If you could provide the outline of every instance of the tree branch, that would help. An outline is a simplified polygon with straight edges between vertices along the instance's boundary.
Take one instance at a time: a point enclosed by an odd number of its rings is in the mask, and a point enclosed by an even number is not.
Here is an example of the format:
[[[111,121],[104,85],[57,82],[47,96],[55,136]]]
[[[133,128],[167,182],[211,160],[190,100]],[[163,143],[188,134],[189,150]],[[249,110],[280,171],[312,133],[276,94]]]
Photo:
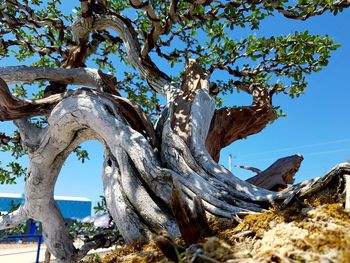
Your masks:
[[[0,78],[0,120],[11,120],[29,117],[36,115],[46,115],[51,112],[52,108],[59,102],[66,97],[82,91],[83,89],[73,91],[71,90],[66,92],[62,94],[56,94],[46,98],[35,100],[20,100],[14,97],[11,93],[5,81]]]
[[[36,127],[26,119],[19,119],[14,121],[14,123],[18,129],[21,137],[21,139],[24,145],[30,149],[33,148],[37,148],[39,145],[44,133],[45,133],[46,129]]]
[[[9,84],[18,83],[32,83],[42,81],[53,81],[58,83],[67,84],[80,85],[99,88],[102,89],[103,81],[98,70],[89,68],[73,68],[69,69],[61,68],[31,67],[25,66],[9,66],[7,67],[0,67],[0,77]]]
[[[171,97],[177,89],[171,85],[170,79],[166,74],[159,70],[157,66],[152,61],[150,57],[141,55],[141,48],[134,28],[130,20],[118,14],[113,15],[105,15],[96,17],[93,26],[90,30],[104,30],[111,29],[115,31],[119,34],[125,45],[127,55],[131,65],[138,69],[142,75],[146,78],[148,82],[155,91],[165,96]],[[82,20],[80,20],[75,22],[72,28],[75,33],[74,33],[77,37],[86,35],[88,29],[82,25]]]
[[[75,251],[74,255],[74,259],[78,262],[79,262],[87,255],[89,251],[94,250],[101,248],[108,248],[115,244],[116,242],[119,238],[119,236],[114,236],[112,237],[107,234],[109,233],[99,233],[94,236],[90,239],[85,242],[83,246],[76,251]]]
[[[20,143],[20,138],[17,136],[12,137],[8,136],[3,132],[0,132],[0,146],[4,145],[8,145],[10,143],[16,144]]]
[[[261,171],[260,169],[253,167],[241,165],[235,165],[235,167],[236,167],[248,170],[256,173],[260,173]]]
[[[55,94],[45,98],[36,100],[19,100],[12,95],[6,83],[0,77],[0,120],[10,120],[26,118],[36,115],[46,115],[50,113],[54,106],[65,98],[87,91],[97,94],[101,97],[106,98],[114,102],[115,106],[127,120],[132,128],[139,132],[148,138],[151,144],[155,148],[159,147],[158,140],[152,124],[147,115],[143,111],[141,107],[135,103],[125,98],[111,94],[108,94],[83,88],[75,90],[70,90],[60,94]],[[11,78],[16,80],[16,82],[25,80],[38,81],[42,78],[34,78],[33,75],[24,75],[19,74],[16,78]],[[28,125],[19,120],[17,123],[22,130],[23,139],[28,137],[24,135],[28,132]],[[74,72],[81,69],[55,69],[59,71],[69,72],[73,71]],[[85,79],[86,83],[91,83],[93,79],[89,80]],[[26,70],[36,70],[32,68],[23,68]],[[85,81],[79,78],[75,81]],[[35,140],[28,144],[31,145]],[[54,78],[56,76],[51,72]],[[37,75],[33,74],[37,77],[42,75]]]
[[[252,106],[223,108],[216,110],[212,120],[206,143],[207,148],[214,160],[218,161],[219,159],[221,149],[229,145],[234,141],[245,138],[250,135],[256,134],[266,127],[266,125],[276,117],[272,107],[270,94],[262,87],[257,87],[252,91],[253,101]]]
[[[97,88],[97,91],[110,93],[118,96],[120,95],[117,90],[118,84],[115,77],[103,73],[99,70],[90,68],[56,68],[38,67],[16,66],[11,66],[7,67],[0,67],[0,77],[9,84],[18,83],[32,83],[42,81],[50,81],[51,84],[45,89],[45,97],[58,93],[47,88],[50,87],[54,87],[58,88],[63,85],[80,85]],[[65,88],[59,93],[62,93],[67,89]]]
[[[337,9],[346,8],[350,6],[350,1],[348,0],[337,0],[332,3],[331,3],[327,1],[314,1],[314,3],[298,4],[296,6],[292,7],[285,8],[273,2],[268,1],[270,5],[287,18],[304,21],[311,17],[321,15],[327,11],[332,10],[330,11]],[[309,8],[313,7],[313,11],[303,11],[309,9],[311,9]],[[326,2],[325,6],[320,5],[324,2]]]
[[[147,35],[146,40],[142,48],[141,52],[141,56],[143,57],[147,57],[149,52],[154,48],[155,44],[158,39],[160,35],[164,33],[164,29],[161,24],[159,18],[151,4],[148,1],[143,3],[138,0],[129,0],[129,1],[132,6],[133,7],[137,9],[141,9],[145,11],[148,17],[152,24],[152,28],[150,33]]]
[[[292,184],[294,181],[294,176],[299,169],[300,165],[304,158],[300,155],[293,155],[287,157],[281,158],[274,162],[273,164],[263,171],[259,171],[254,177],[248,179],[247,181],[252,184],[269,190],[279,190],[287,188],[288,184]]]
[[[0,230],[2,230],[15,227],[17,226],[25,220],[28,219],[28,213],[24,206],[20,206],[18,209],[8,214],[1,216],[0,217]]]

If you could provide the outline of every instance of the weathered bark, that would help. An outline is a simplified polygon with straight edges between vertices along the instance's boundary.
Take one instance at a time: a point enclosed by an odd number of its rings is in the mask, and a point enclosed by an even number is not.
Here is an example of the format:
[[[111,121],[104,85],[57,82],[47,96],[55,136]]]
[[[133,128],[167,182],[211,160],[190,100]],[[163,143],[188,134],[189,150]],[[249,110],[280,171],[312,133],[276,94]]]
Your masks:
[[[294,174],[298,171],[303,158],[301,155],[292,155],[284,158],[280,158],[264,171],[261,171],[255,168],[253,169],[258,170],[255,176],[246,180],[256,186],[258,186],[270,190],[274,191],[278,190],[282,190],[288,187],[288,184],[294,184]],[[251,167],[247,168],[244,166],[238,166],[245,169],[253,170]]]
[[[184,78],[182,83],[181,90],[174,100],[173,105],[173,111],[172,128],[176,134],[178,134],[181,139],[185,141],[186,145],[190,143],[190,138],[192,137],[191,112],[192,105],[198,91],[202,89],[208,89],[208,76],[204,73],[202,69],[195,60],[189,58],[184,75]]]
[[[20,100],[14,97],[9,90],[7,85],[0,77],[0,90],[1,94],[0,99],[0,120],[12,120],[21,118],[26,117],[30,117],[36,115],[47,115],[52,109],[56,104],[64,98],[71,95],[78,91],[69,91],[63,94],[58,94],[50,96],[50,97],[37,100]]]
[[[345,179],[345,210],[348,212],[350,212],[350,176],[349,174],[345,174],[347,175],[344,175]]]
[[[209,233],[209,226],[203,205],[201,199],[197,197],[194,198],[193,203],[193,207],[191,210],[188,206],[185,199],[182,197],[181,188],[175,180],[172,194],[171,207],[182,237],[187,245],[190,245],[198,242],[199,238]]]
[[[168,98],[168,105],[157,125],[157,132],[139,107],[130,101],[114,95],[104,88],[100,72],[90,73],[80,69],[59,69],[61,77],[57,77],[58,70],[44,68],[46,75],[29,68],[18,68],[19,72],[0,70],[0,75],[10,82],[34,82],[42,79],[81,84],[85,82],[98,90],[81,89],[53,95],[40,100],[20,100],[13,97],[4,81],[0,81],[0,119],[20,119],[15,121],[20,132],[23,145],[28,149],[30,162],[27,173],[25,189],[25,204],[17,211],[0,219],[0,229],[9,228],[30,217],[42,222],[45,241],[50,252],[61,262],[77,262],[92,248],[96,247],[96,242],[86,243],[81,250],[76,250],[66,230],[63,218],[53,199],[54,187],[61,168],[68,155],[83,141],[93,139],[99,140],[105,149],[103,172],[104,193],[109,211],[126,242],[150,238],[151,234],[164,230],[174,236],[180,235],[171,202],[173,182],[177,181],[182,203],[187,202],[183,210],[192,223],[196,218],[204,223],[207,216],[231,218],[235,216],[260,211],[278,202],[287,205],[296,196],[305,197],[338,180],[337,176],[350,172],[350,165],[338,166],[335,171],[318,180],[292,187],[285,192],[275,193],[241,180],[216,162],[221,149],[235,140],[260,131],[274,116],[271,103],[271,95],[262,87],[256,87],[250,91],[253,96],[253,103],[250,107],[215,110],[215,103],[210,88],[209,77],[195,61],[189,59],[181,88],[174,87],[167,76],[156,67],[148,55],[142,54],[130,21],[119,15],[102,15],[92,20],[84,18],[75,22],[72,28],[77,40],[86,39],[92,29],[99,30],[114,29],[124,41],[130,63],[137,68],[155,90]],[[36,114],[48,116],[48,127],[39,130],[22,118],[27,118]],[[196,207],[193,211],[185,208]],[[198,235],[199,229],[192,231]],[[72,77],[73,72],[79,74]],[[194,241],[187,238],[189,243]]]
[[[214,102],[205,86],[194,93],[190,114],[191,136],[185,141],[172,127],[175,100],[170,103],[162,125],[157,129],[161,131],[160,155],[156,152],[148,134],[155,131],[142,129],[138,131],[133,129],[122,106],[125,101],[119,100],[114,96],[105,96],[89,90],[82,90],[64,98],[55,106],[48,118],[48,127],[35,132],[32,126],[22,120],[16,121],[25,146],[30,148],[30,163],[26,180],[25,193],[26,202],[17,212],[1,219],[0,224],[1,228],[7,228],[15,225],[28,217],[42,222],[45,241],[51,253],[61,262],[75,262],[85,255],[84,251],[76,251],[66,231],[64,221],[53,199],[54,186],[63,163],[71,151],[82,142],[89,139],[98,139],[105,146],[105,155],[103,179],[105,195],[110,212],[124,238],[128,241],[150,238],[150,234],[164,229],[173,235],[179,235],[179,231],[171,210],[171,192],[173,179],[179,183],[184,199],[192,207],[195,200],[200,199],[208,216],[231,217],[238,214],[244,214],[254,211],[260,211],[272,203],[281,201],[290,202],[294,196],[305,196],[324,187],[331,181],[337,179],[335,173],[323,179],[296,186],[283,193],[275,193],[259,188],[239,179],[215,162],[205,148],[205,144],[214,109]],[[350,170],[349,164],[338,167],[338,173]],[[135,110],[134,115],[143,117]]]
[[[146,79],[153,89],[159,93],[165,96],[169,99],[177,90],[170,84],[170,78],[155,65],[148,54],[141,54],[141,48],[137,38],[137,34],[130,20],[129,19],[118,14],[113,13],[112,15],[103,15],[93,18],[91,22],[89,17],[78,19],[73,23],[72,28],[76,39],[86,39],[92,30],[102,31],[105,30],[113,30],[117,32],[125,44],[126,51],[130,64],[137,68]]]
[[[72,68],[70,69],[60,68],[30,67],[26,66],[12,66],[8,67],[0,67],[0,77],[9,84],[16,83],[31,83],[39,81],[52,81],[63,84],[70,84],[87,86],[92,87],[97,87],[102,86],[103,82],[100,75],[98,70],[94,69],[86,68]]]
[[[224,108],[215,111],[206,142],[206,146],[208,151],[215,161],[218,161],[220,157],[220,153],[221,149],[231,144],[235,141],[257,133],[264,129],[276,116],[272,106],[272,99],[270,93],[262,87],[257,87],[251,92],[253,97],[253,102],[251,106]]]
[[[114,102],[105,98],[106,104],[100,104],[104,99],[86,91],[74,96],[69,97],[58,104],[49,117],[49,126],[45,130],[38,146],[32,148],[25,191],[26,199],[25,205],[14,214],[18,219],[12,220],[12,224],[16,224],[28,216],[42,222],[45,240],[49,249],[60,262],[70,262],[77,260],[72,243],[66,232],[63,219],[53,200],[54,185],[60,169],[69,153],[81,142],[88,139],[96,138],[109,147],[104,174],[105,195],[112,214],[115,220],[121,223],[116,224],[126,240],[131,241],[146,237],[148,229],[156,230],[165,229],[176,236],[178,233],[175,221],[171,218],[171,214],[158,204],[160,202],[168,202],[171,187],[161,180],[168,172],[161,169],[151,146],[145,137],[139,133],[131,129],[125,119],[118,116]],[[161,192],[162,196],[157,201],[157,205],[150,195],[148,187],[154,192]],[[4,226],[10,226],[6,221],[11,220],[12,215],[4,219]],[[95,119],[99,112],[106,114],[103,118]],[[144,188],[143,184],[140,180],[153,183]],[[100,135],[101,127],[111,126],[111,130],[105,129]],[[89,125],[83,120],[89,115]],[[24,126],[20,126],[21,133],[25,133]],[[137,179],[135,172],[144,178]],[[121,136],[117,141],[113,138]],[[145,221],[141,222],[141,216]],[[117,127],[122,129],[116,131]],[[114,154],[109,154],[110,150]]]
[[[83,88],[75,90],[70,90],[62,94],[57,94],[49,96],[49,97],[37,100],[19,100],[12,95],[6,83],[0,78],[0,89],[2,96],[0,96],[0,120],[14,120],[26,117],[30,117],[36,115],[48,115],[54,106],[65,98],[84,92],[90,92],[106,98],[110,97],[116,102],[114,106],[118,108],[122,115],[128,122],[132,128],[138,131],[147,137],[151,143],[153,147],[158,147],[158,141],[151,123],[146,115],[138,105],[126,99],[116,95],[99,93],[89,89]],[[24,141],[32,140],[37,134],[42,133],[40,129],[33,127],[28,127],[27,122],[18,122],[17,125],[23,125],[27,127],[22,127],[23,132],[22,135]],[[17,79],[16,73],[8,75],[12,77],[11,79]],[[13,140],[5,136],[2,140],[8,141]],[[29,72],[29,76],[32,77],[33,72]]]
[[[162,24],[150,4],[135,0],[131,1],[132,6],[145,10],[151,21],[152,29],[141,47],[137,33],[129,19],[106,9],[106,2],[81,0],[82,17],[76,19],[71,27],[74,38],[74,44],[66,55],[61,69],[14,67],[0,68],[0,120],[14,120],[20,132],[22,145],[28,150],[30,161],[25,182],[25,203],[16,211],[0,218],[0,229],[11,228],[29,217],[42,222],[44,238],[49,251],[56,257],[58,262],[78,262],[89,250],[98,247],[98,241],[90,240],[80,250],[76,250],[68,234],[62,215],[54,201],[53,194],[58,175],[68,155],[82,142],[92,139],[97,140],[104,146],[103,185],[108,209],[120,232],[127,242],[149,238],[155,233],[169,233],[173,236],[183,234],[187,243],[194,243],[201,234],[201,225],[207,225],[206,217],[232,217],[260,211],[274,204],[288,205],[295,197],[305,198],[328,187],[334,192],[344,187],[344,176],[350,173],[350,164],[339,165],[323,177],[300,184],[278,193],[261,188],[235,177],[232,173],[217,163],[221,149],[235,141],[261,131],[275,116],[272,105],[272,94],[264,87],[257,85],[237,87],[252,95],[253,101],[251,106],[216,109],[213,97],[219,91],[210,86],[210,70],[206,72],[193,60],[189,60],[183,76],[182,86],[176,86],[167,75],[156,66],[148,55],[161,35],[166,33],[174,22],[183,20],[176,11],[178,1],[171,1],[168,19]],[[125,45],[125,50],[130,64],[138,70],[156,92],[166,97],[167,105],[155,128],[139,106],[129,100],[121,98],[115,88],[115,79],[97,70],[83,68],[86,59],[99,45],[91,32],[115,31]],[[11,94],[6,83],[31,83],[39,81],[51,81],[52,86],[48,88],[44,98],[39,100],[19,100]],[[252,181],[262,184],[259,178],[282,173],[285,177],[273,177],[289,182],[297,166],[275,165],[258,175]],[[175,260],[179,249],[167,235],[162,235],[155,241],[169,248],[169,256]],[[44,128],[36,128],[27,119],[35,115],[48,116],[48,125]],[[59,24],[60,34],[64,32],[62,21],[50,19],[36,22],[25,20],[40,26],[47,26],[49,22]],[[84,88],[66,91],[66,84],[86,85],[94,89]],[[187,19],[196,17],[196,13],[189,11]],[[1,142],[8,143],[9,137],[0,136]],[[173,182],[177,184],[176,193],[172,196]],[[195,1],[200,5],[209,1]],[[191,225],[190,230],[186,230],[186,223]],[[195,21],[206,20],[198,16]]]

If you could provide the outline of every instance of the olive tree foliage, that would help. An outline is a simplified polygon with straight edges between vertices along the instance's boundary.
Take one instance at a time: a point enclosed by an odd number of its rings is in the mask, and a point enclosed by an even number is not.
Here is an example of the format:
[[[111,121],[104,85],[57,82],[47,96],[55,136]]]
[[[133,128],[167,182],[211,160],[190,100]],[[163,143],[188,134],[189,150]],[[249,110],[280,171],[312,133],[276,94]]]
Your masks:
[[[296,197],[307,197],[329,185],[342,184],[342,174],[349,171],[349,165],[343,164],[322,178],[303,183],[277,193],[241,180],[218,164],[221,149],[236,141],[261,131],[279,116],[278,108],[272,104],[273,94],[284,94],[293,98],[302,94],[307,85],[305,77],[327,65],[331,52],[338,47],[329,36],[310,35],[307,31],[282,36],[258,37],[251,35],[243,39],[239,34],[242,28],[258,29],[261,21],[270,16],[283,16],[287,19],[304,20],[327,12],[338,13],[350,5],[350,1],[264,0],[241,1],[197,0],[146,1],[134,0],[127,1],[85,0],[77,1],[74,11],[66,8],[64,0],[0,1],[0,57],[4,62],[8,57],[17,59],[19,66],[0,66],[0,120],[13,121],[19,130],[14,135],[0,134],[2,150],[11,152],[15,158],[28,154],[29,165],[26,171],[16,161],[5,165],[0,171],[0,182],[11,183],[19,176],[25,175],[25,203],[16,211],[0,218],[0,229],[11,228],[28,218],[41,221],[46,245],[59,262],[77,262],[91,249],[102,245],[95,240],[86,243],[81,249],[76,249],[66,229],[62,216],[53,199],[55,183],[61,168],[69,154],[74,151],[84,161],[88,154],[78,146],[88,139],[96,139],[104,146],[103,183],[107,207],[121,234],[127,242],[149,238],[151,234],[164,230],[175,236],[185,232],[177,216],[174,196],[181,195],[179,207],[192,206],[206,216],[227,218],[263,210],[276,203],[286,205]],[[286,186],[287,178],[294,175],[302,159],[299,155],[279,161],[263,176],[286,175],[277,183]],[[252,101],[248,106],[222,107],[222,95],[234,96],[236,90],[250,94]],[[218,80],[213,77],[217,71],[225,72],[228,78]]]

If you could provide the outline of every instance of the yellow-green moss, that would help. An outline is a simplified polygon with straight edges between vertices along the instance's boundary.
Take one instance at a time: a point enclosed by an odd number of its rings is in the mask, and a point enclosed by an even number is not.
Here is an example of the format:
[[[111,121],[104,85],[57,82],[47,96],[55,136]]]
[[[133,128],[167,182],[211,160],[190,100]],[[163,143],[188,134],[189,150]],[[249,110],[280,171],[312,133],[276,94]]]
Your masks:
[[[265,231],[269,229],[274,225],[278,223],[284,222],[284,217],[279,214],[274,210],[270,210],[259,214],[255,214],[247,215],[239,225],[233,229],[233,232],[237,233],[243,231],[252,231],[258,236],[262,236]]]
[[[161,253],[154,243],[147,243],[134,243],[130,245],[126,245],[121,247],[118,247],[111,252],[104,256],[102,260],[97,262],[91,261],[84,261],[87,263],[113,263],[117,262],[134,263],[145,263],[160,262],[165,260],[165,257]]]
[[[331,194],[326,194],[322,195],[316,195],[304,200],[304,201],[306,204],[311,206],[315,208],[320,206],[322,205],[329,204],[333,204],[337,202],[337,195]]]
[[[342,263],[349,262],[350,254],[350,214],[344,211],[341,204],[332,203],[335,199],[331,196],[324,196],[308,201],[309,209],[303,209],[297,203],[286,209],[274,208],[258,214],[247,215],[239,224],[232,220],[214,220],[210,222],[212,234],[217,237],[204,239],[200,241],[204,255],[221,262],[230,259],[242,259],[242,262],[268,262],[279,257],[298,262],[319,262],[320,259],[329,257],[333,261]],[[124,262],[140,263],[161,262],[168,262],[154,244],[135,244],[117,250],[102,259],[101,263]],[[288,252],[281,252],[284,248],[281,244],[288,244]],[[239,234],[250,232],[248,236]],[[302,233],[302,235],[295,235],[291,233]]]
[[[335,203],[333,204],[327,204],[322,206],[321,208],[323,213],[327,215],[332,218],[340,220],[344,222],[350,223],[350,213],[345,211],[342,205],[343,204]]]

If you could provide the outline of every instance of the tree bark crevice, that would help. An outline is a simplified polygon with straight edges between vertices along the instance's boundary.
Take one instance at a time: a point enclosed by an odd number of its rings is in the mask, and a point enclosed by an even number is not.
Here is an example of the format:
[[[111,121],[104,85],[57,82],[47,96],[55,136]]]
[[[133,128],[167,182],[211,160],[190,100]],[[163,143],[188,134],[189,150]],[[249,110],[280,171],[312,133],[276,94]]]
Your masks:
[[[21,136],[10,137],[0,132],[0,143],[13,150],[21,143],[29,158],[24,190],[25,202],[16,211],[0,217],[0,230],[13,227],[30,217],[42,223],[44,239],[48,249],[60,263],[79,262],[89,251],[106,243],[90,239],[80,250],[76,249],[66,227],[64,219],[54,199],[55,184],[62,168],[70,153],[86,140],[96,140],[104,146],[104,158],[102,172],[103,188],[108,211],[126,242],[146,240],[159,233],[154,239],[170,258],[178,262],[178,253],[185,250],[173,241],[173,237],[182,235],[187,245],[197,242],[204,232],[209,231],[207,217],[233,218],[263,211],[274,205],[285,206],[324,194],[334,195],[350,209],[350,163],[340,164],[321,177],[288,187],[300,165],[303,157],[296,155],[282,158],[263,171],[248,167],[258,174],[245,182],[219,164],[220,151],[235,141],[260,132],[278,116],[272,102],[273,93],[285,92],[292,96],[301,94],[306,85],[304,75],[321,69],[328,62],[329,52],[337,48],[330,38],[297,33],[287,37],[258,38],[250,37],[235,42],[223,27],[228,21],[235,27],[250,24],[255,27],[261,23],[247,14],[255,8],[273,15],[275,11],[290,17],[294,9],[294,19],[303,19],[329,11],[336,13],[343,7],[349,6],[349,0],[324,4],[305,3],[306,8],[272,4],[272,10],[261,1],[255,1],[247,7],[245,2],[237,1],[219,4],[206,0],[186,1],[180,4],[179,0],[158,4],[136,0],[131,0],[127,3],[110,3],[105,0],[80,0],[80,13],[69,28],[62,22],[72,20],[57,8],[61,1],[49,1],[47,8],[41,9],[38,1],[0,1],[0,24],[4,26],[0,34],[4,36],[0,41],[0,57],[6,57],[14,50],[14,57],[23,61],[35,55],[40,57],[38,65],[57,65],[61,62],[61,68],[39,67],[0,67],[0,121],[13,120]],[[120,61],[138,71],[139,75],[126,73],[122,82],[98,69],[86,68],[86,62],[89,55],[96,54],[96,65],[115,71],[107,56],[117,53]],[[248,93],[252,99],[251,105],[216,108],[215,96],[220,92],[220,86],[226,91],[240,90]],[[43,83],[49,81],[41,99],[21,99],[14,96],[7,85],[17,83]],[[152,50],[172,64],[186,60],[181,83],[175,83],[168,72],[163,72],[153,60]],[[211,75],[217,69],[223,70],[236,79],[219,79],[220,85],[210,83]],[[142,107],[159,112],[162,107],[160,103],[167,104],[155,126]],[[127,93],[131,97],[140,93],[140,105],[122,97],[118,90],[118,83],[122,93]],[[120,13],[129,13],[130,8],[145,10],[145,17],[137,9],[135,22]],[[45,117],[47,124],[38,129],[33,123],[33,116]],[[287,84],[272,83],[276,76],[291,81]],[[197,39],[196,32],[206,33],[210,41]],[[68,89],[68,85],[82,85],[90,88]],[[173,41],[181,43],[180,47],[168,48]],[[19,96],[28,97],[24,91],[14,90]],[[292,43],[302,44],[297,51]],[[156,96],[165,96],[165,103]],[[276,186],[285,189],[276,193]],[[298,53],[306,55],[304,59],[299,58]],[[245,64],[250,58],[254,65]],[[146,82],[150,89],[143,89]],[[303,39],[311,40],[305,45]],[[191,54],[199,59],[190,59]],[[131,95],[134,88],[140,89]]]
[[[18,212],[1,219],[0,227],[12,226],[21,220],[30,217],[42,222],[45,241],[51,253],[61,262],[74,262],[83,257],[84,251],[76,251],[65,227],[63,218],[53,199],[54,187],[61,168],[68,155],[84,140],[95,139],[101,142],[105,149],[105,158],[103,166],[103,185],[108,209],[120,232],[127,242],[150,238],[152,233],[164,230],[175,236],[180,234],[174,215],[170,212],[173,181],[177,181],[184,201],[190,207],[198,206],[198,202],[202,203],[207,216],[232,218],[237,215],[243,215],[264,210],[270,205],[277,203],[287,205],[297,197],[306,197],[330,185],[337,185],[343,174],[350,172],[350,164],[343,164],[324,177],[294,186],[283,192],[273,192],[253,185],[238,178],[215,161],[206,147],[207,139],[215,110],[215,103],[210,94],[205,74],[194,74],[195,82],[203,84],[193,85],[188,111],[189,116],[188,123],[191,128],[190,137],[182,138],[177,129],[172,126],[176,110],[175,99],[170,102],[162,119],[158,124],[156,132],[147,117],[143,114],[141,109],[131,102],[111,94],[103,95],[96,91],[85,89],[67,93],[49,106],[54,108],[49,112],[48,125],[41,133],[39,145],[29,155],[30,161],[25,188],[25,204]],[[155,145],[159,148],[160,152],[155,151]],[[50,95],[46,100],[52,100]],[[23,103],[16,99],[16,103]]]

